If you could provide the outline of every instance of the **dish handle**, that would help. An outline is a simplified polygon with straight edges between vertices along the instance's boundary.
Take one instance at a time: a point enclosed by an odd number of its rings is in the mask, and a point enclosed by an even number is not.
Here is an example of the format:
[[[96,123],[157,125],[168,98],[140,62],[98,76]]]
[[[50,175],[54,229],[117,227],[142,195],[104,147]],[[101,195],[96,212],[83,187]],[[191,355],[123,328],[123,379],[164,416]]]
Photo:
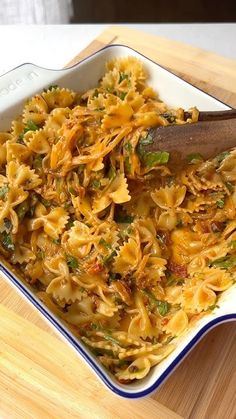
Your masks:
[[[55,80],[55,76],[61,77],[63,72],[67,70],[56,70],[46,69],[38,66],[31,63],[25,63],[4,74],[0,78],[0,109],[1,111],[5,109],[17,101],[21,100],[29,96],[32,96],[32,90],[38,91],[48,85]]]

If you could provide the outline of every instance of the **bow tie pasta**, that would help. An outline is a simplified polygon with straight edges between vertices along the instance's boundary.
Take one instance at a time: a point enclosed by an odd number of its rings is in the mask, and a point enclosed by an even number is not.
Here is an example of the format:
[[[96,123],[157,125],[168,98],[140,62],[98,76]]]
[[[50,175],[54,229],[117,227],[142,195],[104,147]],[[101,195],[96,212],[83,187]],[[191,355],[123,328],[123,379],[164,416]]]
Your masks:
[[[197,122],[198,112],[195,107],[188,111],[189,118],[185,122],[183,109],[170,109],[146,83],[148,76],[141,62],[131,56],[114,60],[107,64],[106,73],[97,86],[83,93],[78,93],[63,87],[51,86],[33,97],[26,103],[20,116],[13,122],[8,132],[0,132],[0,250],[2,257],[37,294],[44,304],[65,322],[75,335],[85,343],[107,369],[123,384],[144,378],[152,368],[170,354],[178,343],[178,338],[190,328],[193,321],[215,309],[222,293],[234,283],[236,276],[236,150],[226,152],[205,163],[197,154],[191,157],[181,169],[170,163],[168,151],[145,153],[143,146],[153,141],[150,129],[154,127]]]

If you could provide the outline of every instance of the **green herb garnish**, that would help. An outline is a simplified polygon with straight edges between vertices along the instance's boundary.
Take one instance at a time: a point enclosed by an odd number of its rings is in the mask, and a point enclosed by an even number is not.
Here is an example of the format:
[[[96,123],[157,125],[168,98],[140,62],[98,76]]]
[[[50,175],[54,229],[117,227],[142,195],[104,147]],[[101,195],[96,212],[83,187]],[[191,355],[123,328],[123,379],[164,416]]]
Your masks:
[[[172,114],[167,112],[160,115],[165,118],[169,123],[173,123],[176,122],[176,116],[175,116]]]
[[[37,255],[38,259],[43,260],[45,257],[45,251],[41,250],[40,249],[37,253]]]
[[[212,305],[207,308],[212,311],[216,308],[219,308],[219,305],[215,304]]]
[[[177,337],[175,336],[169,336],[164,343],[167,345],[168,344],[174,339]]]
[[[4,225],[6,229],[6,230],[11,231],[13,226],[12,227],[12,223],[10,219],[6,218],[4,218]]]
[[[187,156],[186,158],[189,164],[194,164],[204,160],[202,155],[199,153],[192,153],[188,155]]]
[[[220,163],[231,153],[228,151],[224,151],[226,152],[223,152],[216,156],[216,159],[218,163]]]
[[[103,336],[105,340],[112,342],[113,344],[120,345],[120,342],[116,339],[111,336],[112,335],[107,334]]]
[[[134,217],[127,214],[124,214],[120,213],[115,216],[115,219],[116,223],[120,223],[123,224],[121,223],[127,224],[125,223],[129,224],[133,222],[134,218]]]
[[[74,257],[70,255],[68,256],[67,257],[67,264],[70,268],[74,269],[78,269],[79,268],[79,264],[77,259]]]
[[[182,228],[183,226],[183,221],[180,219],[178,219],[176,224],[176,228]]]
[[[49,87],[44,89],[44,92],[51,91],[54,89],[57,89],[58,87],[58,85],[50,85]]]
[[[124,163],[125,171],[129,173],[131,172],[131,164],[128,156],[126,156],[124,160]]]
[[[103,263],[105,266],[109,265],[110,261],[111,263],[113,259],[116,255],[117,254],[115,250],[114,249],[111,253],[103,258]]]
[[[221,209],[223,208],[225,203],[224,199],[219,199],[216,203],[217,207]]]
[[[147,136],[140,139],[139,141],[139,145],[142,146],[149,145],[154,143],[154,141],[151,135],[149,134],[147,134]]]
[[[118,95],[122,101],[123,100],[124,100],[127,94],[127,92],[119,92]]]
[[[69,187],[68,189],[69,193],[73,195],[77,195],[77,193],[73,187]]]
[[[108,172],[108,178],[112,180],[116,177],[116,173],[115,168],[111,165]]]
[[[227,256],[223,257],[216,259],[215,260],[210,262],[209,265],[211,267],[223,269],[228,269],[232,268],[236,266],[236,256]]]
[[[95,179],[91,182],[91,184],[92,188],[96,189],[100,189],[101,185],[101,182],[99,180]]]
[[[109,276],[109,283],[110,283],[119,279],[119,274],[114,273],[110,273]]]
[[[61,244],[60,243],[60,239],[52,239],[52,243],[53,243],[57,245]]]
[[[73,220],[69,220],[67,224],[66,225],[66,229],[68,230],[74,226],[74,221]]]
[[[41,196],[41,201],[43,205],[47,208],[51,207],[52,203],[51,205],[51,201],[47,200],[42,197]]]
[[[15,247],[12,241],[11,235],[9,234],[5,231],[4,230],[1,234],[1,240],[3,245],[6,250],[14,251]]]
[[[152,303],[157,306],[159,313],[161,316],[165,316],[168,312],[170,309],[170,305],[168,302],[156,299],[156,298],[152,292],[148,290],[143,290],[143,293],[148,297],[151,302]]]
[[[28,201],[25,201],[23,202],[17,206],[16,210],[17,216],[18,214],[19,221],[22,221],[29,209],[29,205]]]
[[[39,128],[32,120],[28,120],[26,125],[22,132],[18,137],[17,142],[23,144],[24,144],[23,138],[25,133],[27,133],[29,131],[35,131],[39,129]]]
[[[1,187],[0,190],[0,198],[5,198],[7,193],[9,190],[8,186],[4,185],[6,186]]]
[[[131,153],[133,148],[132,149],[132,144],[129,142],[127,142],[124,146],[125,151],[126,151],[130,154]]]
[[[119,84],[124,80],[128,80],[129,79],[129,75],[125,73],[121,72],[119,74]]]
[[[108,93],[113,93],[114,89],[114,87],[112,86],[108,86],[106,89]]]
[[[234,190],[234,186],[231,182],[227,181],[226,183],[225,181],[225,185],[229,191],[229,192],[233,192]]]
[[[145,137],[140,139],[136,149],[138,155],[140,159],[144,164],[145,165],[149,167],[152,167],[158,164],[164,164],[168,163],[169,159],[169,153],[165,151],[155,151],[157,152],[146,151],[145,148],[146,145],[153,144],[154,141],[150,133]]]
[[[228,247],[230,247],[232,249],[236,249],[236,240],[233,240],[228,243]]]
[[[34,169],[38,169],[42,168],[42,164],[43,156],[39,155],[38,155],[34,158],[33,163],[33,167]]]
[[[99,242],[99,244],[106,248],[107,249],[111,249],[111,245],[102,238],[101,238]]]
[[[27,124],[24,130],[25,132],[30,131],[35,131],[39,129],[39,128],[32,120],[28,120],[27,123]],[[26,130],[28,131],[25,131]]]
[[[143,161],[146,166],[151,167],[160,164],[160,165],[168,163],[169,159],[169,153],[165,151],[159,151],[155,152],[149,152],[144,155]]]
[[[100,324],[92,323],[91,324],[91,328],[92,330],[101,331],[102,329],[101,325]]]

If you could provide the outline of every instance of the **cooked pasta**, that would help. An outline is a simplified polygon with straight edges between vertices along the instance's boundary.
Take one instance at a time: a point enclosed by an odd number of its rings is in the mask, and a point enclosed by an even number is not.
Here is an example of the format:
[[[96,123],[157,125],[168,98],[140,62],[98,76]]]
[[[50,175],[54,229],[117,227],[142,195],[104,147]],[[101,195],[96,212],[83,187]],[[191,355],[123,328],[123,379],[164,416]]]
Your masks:
[[[123,384],[145,377],[153,366],[162,361],[176,346],[178,337],[190,328],[193,319],[208,313],[216,307],[220,294],[234,283],[236,275],[236,150],[223,153],[206,163],[198,153],[189,156],[181,169],[170,164],[168,151],[144,153],[143,145],[152,141],[150,127],[197,122],[198,110],[194,107],[189,111],[192,117],[185,121],[183,109],[170,109],[146,83],[147,75],[142,63],[130,56],[107,63],[107,71],[97,87],[81,94],[56,86],[51,86],[28,101],[18,119],[14,121],[9,132],[0,132],[0,249],[3,260],[10,264],[22,279],[29,284],[44,304],[65,322],[77,337],[82,340],[108,370]]]

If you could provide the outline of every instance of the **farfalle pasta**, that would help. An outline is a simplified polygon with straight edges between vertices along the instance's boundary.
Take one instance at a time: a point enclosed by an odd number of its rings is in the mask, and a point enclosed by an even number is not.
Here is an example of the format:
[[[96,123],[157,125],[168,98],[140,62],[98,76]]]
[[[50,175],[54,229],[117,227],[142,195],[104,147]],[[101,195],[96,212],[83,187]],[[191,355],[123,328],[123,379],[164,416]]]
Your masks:
[[[117,59],[107,63],[107,70],[97,86],[85,92],[75,92],[63,87],[51,86],[27,101],[20,116],[13,122],[8,132],[0,132],[0,250],[3,260],[12,265],[21,278],[29,284],[44,304],[48,306],[97,357],[104,366],[123,384],[144,378],[153,367],[169,355],[178,344],[178,337],[187,331],[198,317],[209,314],[217,306],[220,294],[233,285],[236,277],[236,150],[227,151],[206,162],[197,152],[190,155],[180,169],[176,163],[171,163],[168,151],[145,153],[143,146],[153,141],[151,127],[198,122],[198,109],[190,108],[186,122],[183,109],[170,109],[147,84],[148,75],[141,62],[131,57]]]

